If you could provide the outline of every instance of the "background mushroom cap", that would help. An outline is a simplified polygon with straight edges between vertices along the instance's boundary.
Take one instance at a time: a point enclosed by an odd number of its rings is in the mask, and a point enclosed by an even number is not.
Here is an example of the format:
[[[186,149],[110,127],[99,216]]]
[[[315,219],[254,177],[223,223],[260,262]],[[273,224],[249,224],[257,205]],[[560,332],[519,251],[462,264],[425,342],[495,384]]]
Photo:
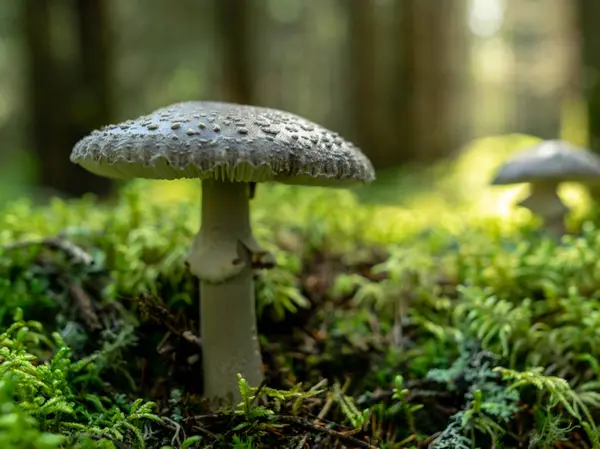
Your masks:
[[[71,155],[71,161],[96,174],[107,177],[126,179],[135,178],[166,179],[191,178],[252,182],[274,181],[291,184],[303,184],[320,186],[373,181],[375,175],[371,162],[358,148],[335,133],[296,115],[274,109],[219,102],[183,102],[159,109],[148,115],[94,131],[76,144]]]
[[[529,182],[538,182],[542,181],[553,182],[600,182],[600,157],[587,149],[574,147],[566,142],[558,140],[547,140],[533,147],[520,151],[503,165],[498,172],[492,182],[493,185],[500,185]]]

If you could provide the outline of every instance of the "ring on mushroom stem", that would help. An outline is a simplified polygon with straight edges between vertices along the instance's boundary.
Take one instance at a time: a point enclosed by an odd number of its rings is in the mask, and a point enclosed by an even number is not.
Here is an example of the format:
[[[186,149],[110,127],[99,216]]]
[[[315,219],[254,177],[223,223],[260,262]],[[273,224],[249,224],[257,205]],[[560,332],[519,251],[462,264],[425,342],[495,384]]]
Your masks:
[[[532,147],[519,152],[502,166],[492,181],[492,185],[504,185],[522,183],[530,183],[530,196],[517,204],[526,208],[543,219],[545,227],[552,236],[560,239],[566,232],[564,221],[569,209],[563,202],[557,192],[559,184],[565,182],[578,182],[589,185],[600,182],[600,156],[586,149],[573,147],[566,142],[558,140],[546,140]]]
[[[162,179],[195,178],[202,180],[201,225],[192,245],[187,261],[190,271],[200,279],[201,338],[203,347],[204,392],[207,397],[234,400],[239,400],[237,373],[241,374],[250,385],[257,386],[263,381],[264,375],[256,325],[253,268],[273,268],[275,259],[257,243],[252,233],[249,203],[253,196],[256,183],[273,181],[288,184],[339,187],[370,182],[376,178],[371,162],[358,148],[338,135],[312,122],[293,114],[273,109],[218,102],[183,102],[159,109],[148,115],[95,131],[76,144],[71,155],[71,161],[98,175],[122,179],[137,178]]]

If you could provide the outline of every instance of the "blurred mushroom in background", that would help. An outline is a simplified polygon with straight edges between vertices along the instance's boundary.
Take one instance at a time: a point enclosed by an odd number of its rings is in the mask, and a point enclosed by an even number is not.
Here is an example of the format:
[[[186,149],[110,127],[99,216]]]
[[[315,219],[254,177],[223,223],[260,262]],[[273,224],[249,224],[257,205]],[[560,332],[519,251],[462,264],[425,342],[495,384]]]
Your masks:
[[[501,166],[491,183],[493,185],[505,185],[523,183],[530,183],[529,196],[517,204],[526,208],[543,220],[544,226],[552,236],[559,238],[566,234],[565,218],[569,210],[560,197],[557,191],[559,184],[566,182],[576,182],[587,184],[600,183],[600,156],[586,149],[573,146],[563,140],[546,140],[534,146],[518,152]]]

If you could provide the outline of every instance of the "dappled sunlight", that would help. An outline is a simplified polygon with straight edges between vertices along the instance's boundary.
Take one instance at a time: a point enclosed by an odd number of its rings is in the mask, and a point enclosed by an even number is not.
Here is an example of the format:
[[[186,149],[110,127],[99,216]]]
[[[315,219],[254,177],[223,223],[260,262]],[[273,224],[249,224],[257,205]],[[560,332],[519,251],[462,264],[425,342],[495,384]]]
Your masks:
[[[475,140],[466,146],[452,163],[448,163],[447,176],[440,180],[438,185],[432,187],[430,192],[422,194],[431,197],[430,201],[419,201],[420,206],[432,206],[436,209],[453,207],[456,199],[468,211],[485,216],[496,216],[506,218],[516,213],[515,204],[527,195],[528,188],[527,184],[520,184],[504,186],[491,186],[490,183],[495,173],[506,160],[516,152],[531,146],[542,140],[532,136],[514,134],[516,135],[496,136],[488,137]],[[584,213],[589,207],[589,196],[584,186],[574,183],[565,183],[559,187],[559,193],[567,205],[573,209],[576,214]],[[433,200],[442,191],[453,200],[451,205],[442,200]]]
[[[169,203],[187,201],[195,198],[199,198],[200,190],[200,182],[196,180],[185,180],[159,180],[145,181],[146,187],[144,191],[152,200],[161,203]]]
[[[560,137],[574,145],[579,146],[588,147],[590,138],[588,130],[588,122],[587,105],[585,99],[578,95],[572,93],[563,100],[561,107],[561,124]]]
[[[260,235],[262,223],[296,224],[310,227],[313,216],[326,217],[317,233],[333,233],[337,235],[360,235],[370,241],[397,241],[419,233],[423,229],[440,229],[459,234],[465,223],[481,223],[487,226],[497,218],[499,228],[510,228],[529,222],[534,218],[530,212],[515,205],[528,194],[528,184],[491,186],[490,182],[496,171],[514,152],[535,144],[541,140],[531,136],[514,134],[486,137],[472,141],[451,161],[438,164],[419,173],[385,175],[386,179],[379,185],[367,186],[370,201],[362,202],[360,190],[293,186],[271,183],[259,184],[252,208],[253,217]],[[141,185],[140,194],[149,202],[166,205],[189,204],[190,208],[197,210],[201,195],[200,181],[193,180],[159,181],[139,180],[134,183]],[[589,211],[590,199],[585,187],[575,183],[560,185],[559,194],[572,211],[571,219],[578,219]],[[387,197],[385,201],[378,202],[378,197]]]
[[[457,186],[457,190],[471,193],[473,187],[488,186],[495,171],[515,152],[534,145],[542,140],[532,136],[516,134],[509,135],[491,136],[473,140],[462,149],[454,161],[450,163],[448,169],[447,182],[454,182]]]

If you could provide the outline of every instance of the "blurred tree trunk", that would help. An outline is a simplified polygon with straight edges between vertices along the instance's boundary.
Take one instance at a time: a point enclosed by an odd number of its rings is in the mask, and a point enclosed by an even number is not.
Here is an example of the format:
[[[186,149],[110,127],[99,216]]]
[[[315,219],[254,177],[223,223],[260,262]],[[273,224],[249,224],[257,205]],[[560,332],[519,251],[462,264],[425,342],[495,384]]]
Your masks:
[[[513,131],[537,136],[544,139],[558,138],[561,130],[561,111],[563,104],[569,93],[569,85],[573,76],[573,68],[571,50],[573,43],[571,34],[573,9],[576,3],[571,0],[540,0],[540,1],[506,9],[505,26],[507,42],[512,50],[516,72],[512,88],[514,93],[514,110],[511,115]],[[544,19],[540,20],[540,10],[544,10]]]
[[[65,194],[69,196],[78,196],[90,192],[105,197],[110,191],[110,181],[94,175],[71,163],[69,157],[73,145],[93,128],[109,122],[110,116],[107,69],[107,43],[105,37],[105,24],[103,14],[104,0],[80,0],[74,4],[77,21],[79,50],[76,60],[67,64],[57,58],[57,49],[52,45],[51,20],[51,8],[62,0],[23,0],[23,14],[28,65],[29,91],[29,100],[31,115],[30,132],[33,148],[39,162],[39,183],[52,192]]]
[[[399,162],[431,162],[446,156],[458,149],[467,140],[469,97],[467,89],[468,57],[466,27],[464,23],[466,3],[462,0],[449,2],[436,0],[396,0],[394,16],[395,26],[396,60],[395,77],[390,88],[393,94],[388,97],[393,101],[389,105],[390,115],[396,119],[395,133],[390,137],[394,139]]]
[[[75,94],[72,114],[79,128],[75,137],[79,139],[93,129],[108,124],[113,115],[112,107],[111,68],[110,47],[109,42],[110,38],[106,21],[105,6],[108,3],[104,0],[77,0],[76,4],[78,43],[78,88]]]
[[[469,111],[470,106],[467,88],[468,53],[467,34],[465,30],[466,0],[443,1],[435,0],[396,0],[389,6],[378,5],[377,0],[349,0],[343,4],[348,8],[349,24],[349,72],[354,139],[379,169],[396,167],[408,163],[432,162],[458,149],[468,137]]]
[[[251,36],[254,10],[252,0],[215,0],[214,4],[217,28],[221,43],[222,79],[222,89],[225,101],[235,102],[245,104],[252,104],[254,97],[254,91],[252,71],[252,50],[251,46],[254,40]]]
[[[418,94],[417,89],[419,83],[417,65],[417,52],[421,50],[417,47],[421,44],[415,41],[417,21],[415,17],[415,3],[411,0],[396,0],[394,6],[394,25],[395,34],[394,39],[396,47],[395,62],[395,79],[390,87],[392,102],[389,106],[392,116],[396,118],[392,123],[397,125],[399,138],[397,152],[402,155],[402,162],[410,162],[417,158],[419,145],[416,130],[418,118],[415,109]]]
[[[50,14],[51,0],[24,0],[23,5],[25,40],[28,56],[28,85],[30,120],[29,134],[38,163],[38,178],[43,187],[63,191],[68,178],[64,168],[68,160],[69,143],[64,133],[64,111],[63,85],[57,64],[53,56],[50,35]]]
[[[393,165],[394,154],[385,147],[382,127],[378,127],[378,119],[380,105],[378,101],[377,82],[377,41],[375,9],[375,0],[349,0],[346,5],[348,9],[349,25],[349,69],[348,74],[351,102],[352,132],[352,138],[356,143],[369,157],[376,168],[382,168]]]
[[[582,66],[581,75],[582,78],[581,83],[583,94],[587,103],[588,115],[588,121],[589,143],[593,150],[600,153],[600,34],[598,27],[598,19],[600,16],[600,1],[596,0],[578,0],[578,19],[580,32],[581,50],[581,62]]]

